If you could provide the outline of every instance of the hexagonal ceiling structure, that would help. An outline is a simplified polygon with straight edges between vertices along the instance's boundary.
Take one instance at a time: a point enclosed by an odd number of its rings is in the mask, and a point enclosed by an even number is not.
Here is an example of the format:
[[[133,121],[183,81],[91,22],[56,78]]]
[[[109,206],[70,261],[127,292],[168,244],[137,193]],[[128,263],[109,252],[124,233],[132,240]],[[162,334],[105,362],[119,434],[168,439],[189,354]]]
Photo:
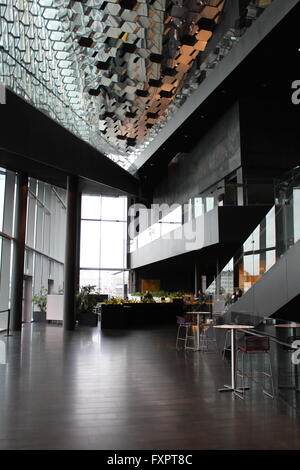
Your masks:
[[[183,87],[192,80],[197,87],[201,81],[200,52],[204,51],[222,16],[226,0],[0,0],[1,21],[0,26],[0,75],[4,83],[79,136],[90,143],[125,168],[133,164],[137,155],[163,124],[181,104]]]

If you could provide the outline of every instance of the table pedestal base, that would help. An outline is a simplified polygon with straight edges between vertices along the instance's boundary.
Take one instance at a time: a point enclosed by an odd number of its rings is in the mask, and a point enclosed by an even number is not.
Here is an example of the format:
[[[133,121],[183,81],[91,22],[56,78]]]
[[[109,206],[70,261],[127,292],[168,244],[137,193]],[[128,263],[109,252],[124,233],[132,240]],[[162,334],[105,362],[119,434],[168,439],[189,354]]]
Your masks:
[[[226,385],[225,383],[224,388],[221,388],[217,390],[220,392],[233,392],[238,396],[241,398],[242,398],[238,393],[238,392],[243,393],[244,390],[248,390],[251,388],[249,387],[244,387],[234,388],[230,385]]]
[[[249,387],[236,387],[237,383],[236,377],[237,375],[237,366],[236,361],[237,363],[236,352],[236,329],[242,330],[246,329],[253,328],[253,326],[247,325],[215,325],[214,328],[222,328],[226,329],[231,330],[231,385],[224,385],[224,388],[217,389],[220,392],[233,392],[237,396],[242,399],[244,398],[243,391],[249,389]]]

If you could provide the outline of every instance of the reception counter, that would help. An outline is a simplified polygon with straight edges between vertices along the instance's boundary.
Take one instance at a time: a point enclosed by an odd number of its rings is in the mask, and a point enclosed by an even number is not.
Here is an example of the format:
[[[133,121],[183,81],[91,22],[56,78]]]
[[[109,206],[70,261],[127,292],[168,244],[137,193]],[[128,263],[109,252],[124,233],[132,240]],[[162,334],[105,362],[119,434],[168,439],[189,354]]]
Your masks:
[[[101,329],[117,329],[167,323],[176,323],[176,315],[182,315],[183,304],[179,302],[173,302],[165,303],[139,303],[117,304],[101,304]]]

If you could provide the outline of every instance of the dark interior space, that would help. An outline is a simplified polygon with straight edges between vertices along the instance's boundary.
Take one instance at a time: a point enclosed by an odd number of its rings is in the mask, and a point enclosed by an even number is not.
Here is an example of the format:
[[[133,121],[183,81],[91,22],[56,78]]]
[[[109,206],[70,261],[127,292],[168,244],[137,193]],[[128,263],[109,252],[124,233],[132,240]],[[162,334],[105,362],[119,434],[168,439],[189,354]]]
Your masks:
[[[9,0],[0,3],[0,352],[0,450],[96,450],[98,465],[116,464],[139,469],[151,464],[182,464],[181,456],[188,456],[194,465],[203,465],[203,451],[294,450],[300,449],[300,148],[299,115],[300,110],[299,43],[300,0],[182,0],[152,1],[120,0],[102,1]],[[235,454],[233,459],[243,465],[243,455]]]

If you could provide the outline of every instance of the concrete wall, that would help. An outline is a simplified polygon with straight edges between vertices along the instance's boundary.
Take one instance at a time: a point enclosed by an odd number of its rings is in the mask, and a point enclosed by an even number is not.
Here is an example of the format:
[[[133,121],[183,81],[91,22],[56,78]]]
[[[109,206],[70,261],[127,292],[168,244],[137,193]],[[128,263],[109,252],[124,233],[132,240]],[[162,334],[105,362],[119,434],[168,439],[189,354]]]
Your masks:
[[[236,102],[215,124],[205,135],[196,146],[191,153],[177,155],[170,163],[168,169],[168,176],[154,189],[153,202],[170,204],[177,203],[181,204],[187,202],[188,199],[197,195],[236,169],[241,165],[240,136],[239,113],[239,106]]]
[[[299,113],[300,107],[293,104],[290,98],[290,82],[282,83],[281,89],[270,90],[268,99],[257,96],[249,96],[240,100],[241,139],[242,159],[243,170],[245,175],[258,172],[272,176],[277,176],[299,164],[300,160],[300,152]]]

